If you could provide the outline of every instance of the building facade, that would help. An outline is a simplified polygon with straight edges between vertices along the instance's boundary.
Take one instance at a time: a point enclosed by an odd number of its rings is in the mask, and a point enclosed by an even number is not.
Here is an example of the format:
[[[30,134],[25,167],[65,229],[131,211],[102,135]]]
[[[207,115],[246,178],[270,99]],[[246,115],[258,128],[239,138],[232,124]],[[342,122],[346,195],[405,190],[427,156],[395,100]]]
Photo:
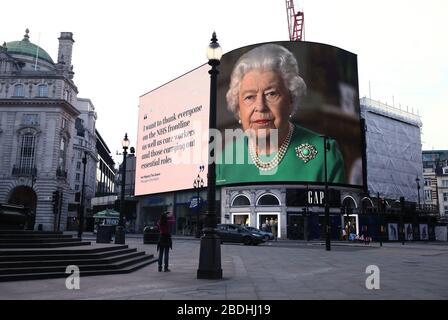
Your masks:
[[[447,221],[448,213],[448,150],[439,150],[437,151],[423,151],[422,157],[423,159],[424,176],[423,189],[423,202],[425,206],[437,211],[441,220]]]
[[[112,209],[115,207],[115,203],[117,199],[117,194],[115,188],[116,172],[115,163],[110,153],[111,153],[106,143],[98,131],[95,129],[96,142],[97,158],[95,174],[95,195],[91,201],[91,205],[92,213],[94,214],[106,209]]]
[[[73,147],[73,155],[71,161],[71,168],[70,183],[71,195],[68,209],[67,230],[77,230],[78,226],[78,217],[82,195],[84,191],[84,206],[86,209],[84,216],[87,221],[91,220],[92,213],[91,208],[91,199],[95,196],[96,178],[96,170],[98,160],[96,146],[96,136],[95,131],[97,116],[93,103],[89,99],[77,98],[77,109],[81,113],[75,121],[75,127]],[[83,223],[89,229],[89,224]],[[85,171],[84,168],[84,161],[85,163]]]
[[[41,228],[45,230],[64,230],[66,224],[68,203],[71,199],[70,176],[70,168],[73,150],[75,122],[80,114],[76,107],[78,89],[73,81],[74,71],[71,63],[72,47],[74,42],[72,32],[62,32],[59,38],[58,58],[56,63],[47,52],[30,41],[29,32],[28,29],[22,40],[4,43],[0,48],[0,202],[21,205],[29,208],[34,215],[34,228]],[[59,202],[55,205],[52,200],[55,193],[59,195]]]
[[[360,100],[361,110],[361,116],[365,121],[367,176],[368,192],[370,197],[376,197],[379,192],[380,197],[391,199],[399,199],[403,196],[406,201],[417,203],[419,198],[418,194],[417,181],[423,181],[423,164],[421,158],[422,151],[421,136],[421,129],[422,123],[419,116],[365,97]]]
[[[77,97],[78,90],[73,80],[74,74],[71,60],[74,41],[72,32],[61,32],[59,39],[58,58],[56,64],[46,51],[30,41],[28,28],[22,41],[7,42],[0,46],[0,148],[2,160],[0,164],[0,203],[21,205],[30,210],[34,218],[32,228],[46,230],[77,230],[82,190],[84,193],[86,221],[93,225],[91,205],[91,199],[95,196],[98,158],[96,127],[97,114],[91,100]],[[86,162],[84,176],[84,157]],[[113,182],[108,185],[113,189]]]

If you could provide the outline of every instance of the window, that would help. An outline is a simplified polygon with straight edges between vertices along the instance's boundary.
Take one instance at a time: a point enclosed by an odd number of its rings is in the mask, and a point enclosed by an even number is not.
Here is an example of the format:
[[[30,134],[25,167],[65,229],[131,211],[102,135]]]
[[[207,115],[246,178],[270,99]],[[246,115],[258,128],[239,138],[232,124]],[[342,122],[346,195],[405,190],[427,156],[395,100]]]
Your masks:
[[[24,97],[24,86],[21,84],[17,84],[16,86],[15,84],[14,91],[14,96],[17,97]]]
[[[25,125],[38,125],[39,123],[39,121],[38,114],[24,114],[22,117],[22,124]]]
[[[431,179],[425,179],[424,182],[424,186],[431,186]]]
[[[232,203],[232,207],[237,206],[250,206],[250,202],[248,198],[246,196],[242,195],[238,195],[233,201]]]
[[[445,215],[448,215],[448,206],[444,206],[444,211]]]
[[[20,155],[20,163],[19,165],[21,169],[26,168],[26,169],[35,167],[34,166],[35,142],[35,136],[31,134],[25,134],[22,138],[21,150]]]
[[[64,95],[64,99],[70,102],[71,100],[71,95],[69,90],[65,90]]]
[[[443,200],[444,202],[448,202],[448,192],[444,192],[443,195]]]
[[[79,191],[79,187],[80,187],[77,183],[75,186],[75,191]]]
[[[258,201],[257,205],[262,206],[276,206],[280,205],[279,201],[275,196],[271,195],[267,194],[269,195],[263,195]]]
[[[442,187],[448,187],[448,180],[442,180]]]
[[[68,123],[66,119],[64,118],[62,118],[61,128],[62,127],[63,128],[67,128]]]
[[[80,170],[81,168],[81,162],[78,161],[76,167],[77,170]]]
[[[38,96],[41,97],[48,97],[48,89],[47,85],[43,84],[42,84],[38,86]]]
[[[427,201],[431,202],[432,200],[432,194],[431,190],[424,190],[425,197],[425,201]]]
[[[80,118],[77,118],[75,121],[75,127],[77,134],[77,136],[84,137],[85,134],[84,133],[85,129],[83,123],[84,125],[84,121]]]
[[[446,168],[443,168],[443,173],[444,175],[448,174],[448,167],[444,167]]]
[[[66,151],[67,145],[66,147],[66,142],[65,138],[62,138],[60,142],[59,157],[58,161],[58,165],[61,170],[65,170],[66,163],[65,162]]]
[[[75,181],[76,179],[76,181],[80,181],[80,173],[76,173]]]

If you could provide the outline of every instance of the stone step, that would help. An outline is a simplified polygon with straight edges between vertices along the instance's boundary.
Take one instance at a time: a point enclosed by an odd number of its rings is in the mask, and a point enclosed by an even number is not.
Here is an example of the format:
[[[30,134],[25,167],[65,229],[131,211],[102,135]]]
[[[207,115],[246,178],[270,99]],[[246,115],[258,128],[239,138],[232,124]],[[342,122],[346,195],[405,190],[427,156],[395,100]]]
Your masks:
[[[153,259],[155,257],[152,255],[146,255],[144,254],[137,257],[127,258],[126,259],[110,263],[94,264],[80,265],[78,266],[82,274],[83,271],[110,270],[115,270],[122,269],[149,259]],[[0,275],[26,274],[39,273],[65,273],[66,269],[70,264],[66,264],[64,265],[51,266],[31,267],[9,268],[0,268]]]
[[[115,255],[107,257],[97,258],[99,257],[83,257],[80,259],[70,259],[63,257],[58,257],[59,259],[51,260],[53,259],[47,259],[28,261],[16,261],[18,260],[10,261],[0,262],[0,269],[7,268],[13,269],[14,268],[35,267],[56,266],[79,265],[83,265],[106,264],[116,262],[140,256],[146,254],[143,252],[137,252],[136,250],[133,252],[129,252],[123,253],[114,251]]]
[[[86,246],[91,245],[91,242],[60,242],[58,243],[0,243],[0,249],[8,249],[29,248],[54,248],[63,247],[82,246]]]
[[[18,274],[0,275],[0,282],[11,281],[34,280],[42,279],[61,278],[66,278],[70,275],[64,272],[35,273],[25,274]],[[109,269],[103,270],[100,269],[92,271],[81,271],[80,276],[81,278],[89,276],[95,276],[115,274],[123,274],[132,272],[137,270],[143,267],[151,264],[157,262],[158,259],[152,258],[142,262],[129,266],[125,268],[114,270]]]
[[[20,251],[16,251],[17,254],[10,254],[4,255],[0,250],[0,262],[27,262],[49,260],[47,261],[66,260],[95,259],[101,259],[109,257],[116,255],[124,254],[136,252],[138,250],[135,248],[132,249],[128,248],[116,250],[110,250],[114,248],[104,248],[103,251],[94,250],[90,250],[87,252],[77,253],[72,253],[69,251],[64,251],[69,253],[52,254],[52,252],[48,250],[42,250],[38,252],[37,251],[32,254],[24,254],[22,255]]]
[[[31,234],[24,233],[20,234],[6,233],[2,233],[4,234],[0,234],[0,239],[25,239],[46,238],[46,239],[53,238],[61,238],[59,239],[66,238],[75,238],[71,235],[55,234],[41,234],[29,233]]]
[[[32,238],[24,239],[0,238],[0,244],[9,243],[23,244],[28,243],[32,244],[37,243],[48,243],[69,242],[79,242],[81,241],[77,238]]]
[[[49,234],[56,234],[60,235],[64,234],[62,232],[44,231],[25,230],[0,230],[0,234],[38,234],[42,235]]]

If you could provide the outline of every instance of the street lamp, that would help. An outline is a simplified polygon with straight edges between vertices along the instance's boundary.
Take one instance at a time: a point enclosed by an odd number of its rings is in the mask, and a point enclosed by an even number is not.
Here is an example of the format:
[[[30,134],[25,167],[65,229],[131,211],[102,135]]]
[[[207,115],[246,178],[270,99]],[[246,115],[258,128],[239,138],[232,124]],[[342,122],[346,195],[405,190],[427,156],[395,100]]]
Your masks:
[[[417,175],[415,182],[416,180],[417,185],[417,189],[418,193],[417,192],[418,198],[418,209],[420,210],[420,186],[419,182],[420,180],[418,176]]]
[[[85,189],[85,177],[86,173],[87,155],[87,151],[84,151],[84,156],[82,160],[83,166],[83,178],[81,192],[81,196],[79,209],[78,216],[79,221],[78,232],[78,238],[81,239],[83,231],[84,217],[84,213],[85,209],[84,207]]]
[[[216,175],[214,157],[214,149],[211,145],[212,138],[211,135],[216,128],[216,112],[217,90],[217,77],[219,73],[217,67],[220,63],[222,55],[222,50],[217,41],[216,34],[217,33],[213,32],[211,42],[207,49],[208,64],[212,67],[209,71],[211,80],[210,85],[210,101],[209,124],[209,155],[210,157],[208,165],[207,186],[207,212],[205,222],[205,226],[201,239],[199,263],[199,267],[197,271],[197,279],[222,279],[220,240],[214,229],[216,226],[216,215],[215,211],[216,201]]]
[[[196,215],[197,219],[196,238],[199,238],[200,236],[200,229],[199,219],[200,203],[200,199],[201,201],[199,194],[200,188],[203,188],[204,186],[204,182],[202,178],[200,176],[200,172],[204,171],[204,166],[200,166],[198,175],[195,179],[193,185],[193,186],[197,191],[197,198]]]
[[[330,146],[328,142],[328,137],[324,135],[320,137],[322,137],[324,141],[324,161],[325,183],[325,222],[326,244],[326,250],[329,251],[331,250],[330,229],[330,223],[328,193],[328,188],[327,167],[327,152],[330,148]]]
[[[126,133],[124,138],[122,142],[123,152],[122,176],[121,185],[120,211],[119,222],[116,228],[115,239],[115,244],[125,244],[125,235],[124,218],[125,200],[124,202],[125,194],[125,190],[126,168],[126,162],[127,150],[130,144]]]

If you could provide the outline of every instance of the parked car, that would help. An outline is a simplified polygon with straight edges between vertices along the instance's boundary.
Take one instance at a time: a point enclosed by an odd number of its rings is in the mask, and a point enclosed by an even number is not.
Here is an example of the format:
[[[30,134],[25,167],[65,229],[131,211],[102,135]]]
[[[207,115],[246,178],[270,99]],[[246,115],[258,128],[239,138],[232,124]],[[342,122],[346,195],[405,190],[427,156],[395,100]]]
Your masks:
[[[246,226],[245,228],[254,233],[257,233],[261,235],[264,241],[273,240],[274,240],[274,236],[272,232],[267,231],[263,231],[254,227]]]
[[[263,242],[263,238],[260,234],[250,231],[243,226],[234,224],[218,224],[216,228],[217,233],[221,239],[221,243],[226,242],[242,243],[245,245],[257,245]]]

